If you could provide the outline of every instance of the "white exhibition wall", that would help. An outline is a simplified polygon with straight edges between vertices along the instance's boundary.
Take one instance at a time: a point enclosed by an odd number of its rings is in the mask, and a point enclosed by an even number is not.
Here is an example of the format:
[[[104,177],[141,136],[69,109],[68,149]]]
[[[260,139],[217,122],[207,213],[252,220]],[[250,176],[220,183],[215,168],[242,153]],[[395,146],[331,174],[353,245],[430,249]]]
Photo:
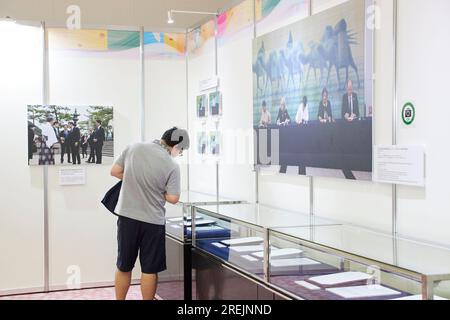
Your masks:
[[[186,61],[184,57],[168,59],[146,56],[144,64],[145,68],[145,140],[148,142],[161,138],[162,134],[168,129],[174,126],[182,128],[187,128],[188,117],[186,106],[187,91],[186,76]],[[180,163],[182,178],[182,190],[188,190],[187,156],[177,159]],[[191,146],[195,147],[195,142],[191,140]]]
[[[398,102],[400,107],[409,100],[416,105],[417,121],[411,128],[404,127],[398,119],[398,144],[425,144],[427,153],[426,166],[427,188],[398,187],[398,228],[400,235],[450,246],[450,239],[446,183],[450,180],[446,167],[448,152],[443,142],[450,133],[445,121],[446,101],[441,92],[446,92],[446,71],[450,69],[450,44],[446,40],[450,31],[450,23],[445,15],[450,9],[449,0],[398,0]],[[42,104],[42,34],[39,28],[0,23],[0,32],[7,37],[0,45],[1,87],[6,89],[0,97],[0,109],[7,119],[0,128],[4,151],[0,162],[3,172],[2,206],[0,218],[1,249],[0,272],[0,295],[9,290],[41,290],[44,284],[43,169],[26,166],[26,136],[19,132],[25,132],[26,104]],[[216,161],[219,160],[219,190],[221,196],[254,202],[256,198],[255,174],[250,163],[229,163],[238,156],[235,151],[252,153],[253,143],[251,135],[241,141],[224,141],[221,158],[197,155],[196,132],[215,130],[215,120],[200,121],[196,116],[196,96],[200,94],[199,82],[216,74],[215,43],[210,40],[200,51],[189,55],[187,65],[184,60],[145,59],[145,111],[146,141],[158,138],[165,129],[174,125],[190,127],[191,143],[189,173],[183,164],[183,188],[212,194],[216,193]],[[86,186],[62,187],[58,185],[58,168],[49,168],[50,261],[50,283],[53,289],[65,286],[73,271],[70,266],[78,266],[82,283],[112,282],[115,268],[116,248],[116,220],[102,208],[99,202],[104,193],[115,181],[109,174],[109,166],[88,166]],[[49,57],[49,102],[53,104],[84,105],[88,104],[111,105],[115,107],[116,157],[125,146],[140,139],[140,65],[138,49],[133,49],[126,52],[74,53],[51,51]],[[316,215],[388,232],[392,229],[392,185],[369,182],[314,178],[314,211]],[[252,132],[252,50],[253,28],[218,43],[217,64],[223,103],[223,114],[218,125],[220,131]],[[392,144],[393,92],[393,8],[391,0],[376,0],[380,10],[380,28],[375,31],[375,98],[374,144]],[[303,213],[310,212],[309,177],[261,173],[258,186],[260,203]],[[278,24],[257,24],[256,31],[260,35],[306,16],[306,9],[293,18]],[[313,14],[343,2],[343,0],[313,0]],[[427,106],[434,110],[426,113]]]
[[[448,90],[448,72],[450,68],[450,44],[448,40],[450,32],[450,22],[446,15],[450,10],[450,2],[445,0],[422,1],[418,0],[399,0],[398,71],[398,99],[400,108],[408,101],[414,102],[416,108],[417,118],[412,128],[406,128],[398,118],[398,143],[405,144],[424,144],[426,149],[426,188],[399,187],[398,193],[399,221],[399,232],[404,235],[450,245],[450,234],[448,230],[450,220],[447,184],[450,180],[450,173],[447,169],[450,153],[447,147],[447,141],[450,136],[450,128],[447,121],[448,107],[445,94]]]
[[[197,119],[196,112],[196,98],[200,93],[199,81],[207,79],[215,75],[215,59],[214,42],[210,41],[204,47],[202,52],[197,52],[194,57],[188,55],[188,116],[189,132],[192,143],[192,147],[189,151],[189,190],[211,194],[216,194],[216,166],[214,160],[205,156],[198,154],[196,149],[197,143],[197,133],[208,130],[208,125],[211,126],[211,123],[207,123]]]
[[[0,46],[0,68],[2,72],[0,79],[0,86],[2,90],[0,97],[0,110],[4,117],[0,130],[2,145],[2,156],[0,160],[2,187],[0,194],[1,207],[0,212],[0,295],[12,290],[41,291],[44,285],[44,243],[43,196],[44,192],[42,168],[28,168],[27,161],[27,137],[25,133],[27,129],[27,104],[42,104],[42,43],[43,37],[40,27],[18,26],[9,22],[0,22],[0,32],[2,39]]]
[[[73,279],[79,270],[81,284],[99,284],[112,281],[114,277],[117,250],[116,237],[116,218],[103,207],[100,202],[105,192],[118,181],[109,175],[110,165],[88,165],[86,168],[87,184],[82,186],[59,186],[59,168],[55,167],[49,169],[50,272],[50,287],[55,288],[66,287],[66,281]],[[97,52],[61,50],[53,50],[51,41],[49,47],[49,103],[60,105],[101,105],[114,107],[115,149],[116,157],[129,144],[140,140],[140,85],[139,77],[140,71],[139,48],[116,52]]]

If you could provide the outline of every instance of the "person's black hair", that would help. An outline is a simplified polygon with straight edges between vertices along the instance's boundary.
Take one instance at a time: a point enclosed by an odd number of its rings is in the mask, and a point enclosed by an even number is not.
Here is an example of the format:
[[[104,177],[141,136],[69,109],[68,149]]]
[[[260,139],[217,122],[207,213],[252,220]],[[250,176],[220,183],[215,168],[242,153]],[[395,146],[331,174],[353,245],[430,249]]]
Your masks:
[[[75,125],[75,123],[71,121],[67,124],[70,125]]]
[[[265,100],[262,102],[262,106],[265,107],[267,106],[267,104]]]
[[[173,127],[165,132],[161,138],[167,146],[172,147],[177,146],[181,149],[185,150],[189,148],[190,143],[188,134],[186,130],[177,128],[178,127]]]
[[[102,121],[98,119],[98,120],[95,121],[100,125],[102,125]]]
[[[328,96],[328,91],[326,87],[324,87],[322,91],[322,97],[323,97],[324,93],[327,93]]]

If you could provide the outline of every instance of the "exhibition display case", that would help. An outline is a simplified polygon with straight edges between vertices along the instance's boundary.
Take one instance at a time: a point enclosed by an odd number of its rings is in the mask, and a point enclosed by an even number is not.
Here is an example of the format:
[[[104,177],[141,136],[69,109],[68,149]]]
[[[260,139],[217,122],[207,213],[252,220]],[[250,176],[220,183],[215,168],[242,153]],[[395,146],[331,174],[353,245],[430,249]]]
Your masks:
[[[450,298],[449,286],[450,282],[450,250],[405,239],[396,238],[389,235],[349,225],[317,225],[310,227],[283,227],[270,229],[268,245],[272,248],[269,252],[268,281],[284,292],[300,299],[331,300],[359,299],[370,300],[421,300],[446,299]]]
[[[194,224],[193,246],[206,252],[250,275],[263,279],[267,276],[265,272],[267,261],[268,228],[298,225],[300,226],[333,225],[333,221],[295,212],[275,208],[256,204],[236,204],[232,205],[221,205],[195,206],[193,212],[196,221],[203,221],[207,224]],[[285,252],[289,255],[295,256],[296,250]],[[273,250],[280,249],[273,246]]]
[[[355,226],[341,224],[334,221],[313,216],[254,204],[236,204],[228,206],[217,205],[195,206],[192,213],[196,221],[206,221],[205,224],[194,224],[192,244],[195,250],[199,250],[227,266],[243,277],[254,279],[284,295],[294,299],[323,300],[437,300],[450,298],[450,250],[448,249],[401,238]],[[202,266],[193,265],[193,269],[203,271]]]
[[[225,205],[228,204],[238,204],[243,201],[229,199],[210,194],[192,191],[182,191],[179,202],[175,205],[167,203],[166,206],[166,234],[182,242],[190,242],[192,233],[191,224],[192,211],[194,206],[210,205],[214,205],[218,203]],[[210,223],[206,220],[201,221],[202,217],[200,216],[195,219],[199,220],[196,225],[207,225]]]
[[[171,281],[173,287],[179,287],[180,291],[184,292],[183,298],[187,300],[191,300],[192,290],[192,265],[191,244],[192,232],[191,228],[192,218],[192,211],[195,205],[205,205],[212,204],[233,205],[242,202],[239,201],[227,199],[214,195],[191,191],[182,191],[179,202],[175,205],[166,203],[166,242],[167,264],[167,270],[161,273],[160,278],[163,281]],[[195,219],[197,225],[206,227],[214,222],[199,216]],[[229,230],[222,230],[224,236],[228,234]]]

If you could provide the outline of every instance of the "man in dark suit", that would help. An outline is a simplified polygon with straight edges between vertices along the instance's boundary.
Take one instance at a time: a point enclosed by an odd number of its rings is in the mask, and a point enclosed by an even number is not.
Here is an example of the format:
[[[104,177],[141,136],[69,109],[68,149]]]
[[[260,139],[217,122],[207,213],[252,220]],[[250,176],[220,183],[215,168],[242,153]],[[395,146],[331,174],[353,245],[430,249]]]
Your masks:
[[[92,128],[89,128],[88,135],[88,145],[90,150],[89,155],[89,159],[88,157],[87,163],[95,163],[95,156],[94,143],[93,138],[94,140],[94,132]]]
[[[81,164],[80,149],[80,141],[81,137],[80,130],[76,125],[77,124],[73,122],[69,122],[69,127],[71,131],[69,135],[69,142],[72,155],[72,159],[73,165],[77,164]]]
[[[102,121],[97,119],[96,124],[96,130],[95,130],[93,142],[94,142],[94,147],[96,160],[96,164],[101,164],[102,162],[102,152],[103,146],[105,139],[105,132],[103,128],[102,127]]]
[[[351,80],[349,80],[347,86],[347,93],[343,95],[342,106],[342,119],[347,120],[345,121],[351,122],[360,117],[359,104],[357,94],[353,92],[353,85]]]
[[[68,128],[68,125],[64,125],[64,130],[60,132],[59,137],[61,145],[61,163],[64,163],[64,157],[65,153],[67,154],[68,162],[69,163],[71,163],[71,153],[70,144],[68,143],[68,139],[70,132]]]

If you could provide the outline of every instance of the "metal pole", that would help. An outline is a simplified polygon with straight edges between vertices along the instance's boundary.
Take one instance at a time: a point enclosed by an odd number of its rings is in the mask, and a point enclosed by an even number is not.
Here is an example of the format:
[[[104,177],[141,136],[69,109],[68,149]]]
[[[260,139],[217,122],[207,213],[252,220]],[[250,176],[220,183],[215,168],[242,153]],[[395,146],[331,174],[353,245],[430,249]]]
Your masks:
[[[314,212],[314,179],[311,175],[309,178],[309,184],[310,202],[310,211],[311,223],[313,222]],[[309,0],[308,5],[308,16],[311,17],[312,15],[312,1],[314,0]]]
[[[186,29],[185,42],[185,71],[186,93],[186,129],[189,133],[189,123],[189,79],[188,74],[189,76],[188,56],[189,52],[188,51],[188,29]],[[190,185],[190,154],[191,153],[187,152],[187,187],[188,193],[189,195]]]
[[[49,292],[50,283],[49,274],[50,263],[49,260],[49,212],[49,198],[48,167],[46,164],[43,168],[43,193],[44,201],[44,292]],[[42,87],[42,101],[43,105],[48,105],[49,101],[49,84],[48,59],[47,36],[45,22],[41,22],[42,38],[42,52],[43,56],[42,65],[42,76],[43,80]]]
[[[218,77],[218,41],[217,37],[218,33],[218,17],[219,13],[217,13],[214,20],[215,24],[215,76]],[[217,204],[220,200],[219,192],[219,159],[217,159],[216,164],[216,196]],[[216,96],[218,92],[218,87],[216,87]],[[217,128],[218,124],[216,122],[216,130],[219,129]]]
[[[393,3],[393,61],[394,65],[393,84],[393,103],[392,126],[392,144],[395,145],[397,144],[397,125],[398,103],[398,88],[397,84],[398,80],[398,73],[397,64],[398,60],[397,45],[398,21],[398,1],[394,0]],[[393,248],[394,264],[397,264],[398,260],[398,249],[397,245],[398,227],[398,218],[397,185],[393,184],[392,187],[392,226],[393,244]]]
[[[259,205],[259,171],[260,169],[257,162],[257,159],[254,159],[255,181],[255,203]],[[256,0],[254,0],[253,3],[253,42],[256,38],[257,36],[257,32],[256,23],[257,25],[256,16]],[[256,139],[255,141],[254,139],[254,143],[257,143]]]
[[[145,96],[145,61],[144,32],[144,27],[140,27],[140,83],[140,91],[141,114],[141,128],[140,132],[141,136],[141,142],[144,142],[146,138],[146,123]]]

